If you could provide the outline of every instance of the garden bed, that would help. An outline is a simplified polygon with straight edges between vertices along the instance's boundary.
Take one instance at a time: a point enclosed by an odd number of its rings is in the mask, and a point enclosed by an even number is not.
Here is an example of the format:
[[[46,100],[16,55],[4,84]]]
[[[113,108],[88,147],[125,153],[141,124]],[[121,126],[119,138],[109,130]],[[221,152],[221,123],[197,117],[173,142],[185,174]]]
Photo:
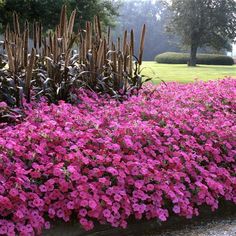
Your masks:
[[[209,206],[211,210],[217,210],[220,199],[236,204],[236,163],[235,159],[236,135],[236,79],[225,79],[206,83],[201,82],[183,85],[175,83],[158,86],[148,85],[138,95],[121,102],[106,98],[84,90],[77,91],[80,102],[77,107],[61,101],[58,105],[49,105],[45,102],[25,104],[25,120],[16,125],[1,125],[0,133],[0,235],[28,235],[41,234],[43,229],[49,229],[52,222],[77,220],[86,231],[92,230],[98,224],[124,228],[129,233],[130,219],[134,219],[134,226],[143,222],[141,226],[150,225],[157,221],[167,221],[172,214],[189,219],[199,215],[200,206]]]

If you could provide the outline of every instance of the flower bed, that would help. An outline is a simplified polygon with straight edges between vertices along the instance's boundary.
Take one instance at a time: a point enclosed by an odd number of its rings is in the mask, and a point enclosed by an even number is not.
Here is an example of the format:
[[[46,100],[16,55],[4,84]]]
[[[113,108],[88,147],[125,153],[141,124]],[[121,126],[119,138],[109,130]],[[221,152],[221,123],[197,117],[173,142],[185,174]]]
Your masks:
[[[207,203],[213,210],[217,209],[219,199],[230,200],[236,204],[236,91],[236,79],[225,79],[220,81],[182,85],[175,83],[157,87],[149,86],[142,91],[139,96],[134,96],[122,103],[103,98],[85,91],[78,91],[82,102],[76,107],[63,102],[58,105],[48,105],[44,102],[28,105],[26,112],[27,117],[24,122],[14,126],[5,126],[0,131],[0,235],[40,235],[43,228],[50,228],[50,222],[61,219],[67,222],[76,218],[85,230],[91,230],[96,222],[125,228],[130,217],[150,219],[155,218],[166,222],[170,212],[189,218],[198,215],[198,207]]]

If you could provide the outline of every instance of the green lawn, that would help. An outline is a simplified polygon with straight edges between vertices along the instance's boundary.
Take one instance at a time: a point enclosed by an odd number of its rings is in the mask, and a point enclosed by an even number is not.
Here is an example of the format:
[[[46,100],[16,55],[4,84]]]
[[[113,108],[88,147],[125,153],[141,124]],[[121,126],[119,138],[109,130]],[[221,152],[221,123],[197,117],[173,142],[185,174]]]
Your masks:
[[[160,82],[160,78],[166,82],[171,81],[175,81],[185,83],[192,82],[197,78],[200,80],[206,81],[216,79],[223,78],[227,76],[230,76],[236,78],[236,65],[232,66],[218,66],[206,65],[202,65],[195,67],[188,67],[187,65],[177,64],[174,65],[170,64],[159,64],[155,62],[147,61],[145,62],[144,62],[142,67],[143,69],[142,74],[150,77],[153,78],[153,82],[156,83]]]

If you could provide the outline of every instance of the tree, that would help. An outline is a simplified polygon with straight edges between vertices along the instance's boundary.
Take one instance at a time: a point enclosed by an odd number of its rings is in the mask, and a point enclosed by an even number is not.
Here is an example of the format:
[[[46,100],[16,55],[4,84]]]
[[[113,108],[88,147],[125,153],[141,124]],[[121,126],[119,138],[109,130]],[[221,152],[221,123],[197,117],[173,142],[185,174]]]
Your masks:
[[[49,29],[53,29],[58,22],[60,15],[61,8],[63,4],[67,4],[69,10],[68,13],[69,15],[73,9],[77,9],[77,16],[76,23],[83,27],[86,21],[91,21],[95,15],[99,14],[101,20],[104,25],[112,25],[114,21],[114,17],[118,15],[117,12],[119,4],[117,2],[113,3],[108,0],[45,0],[0,0],[0,22],[4,27],[11,20],[13,11],[16,11],[19,15],[22,21],[28,20],[31,24],[34,20],[41,22],[43,26],[45,31]]]
[[[169,7],[172,13],[172,15],[168,26],[168,30],[180,36],[184,45],[190,46],[190,57],[189,66],[196,66],[196,61],[197,51],[199,47],[208,46],[212,47],[218,50],[223,48],[228,49],[230,48],[230,43],[235,39],[236,35],[236,4],[235,0],[172,0]]]
[[[168,10],[164,4],[160,1],[146,0],[124,0],[120,7],[119,13],[120,15],[117,20],[115,31],[115,36],[123,36],[122,33],[126,30],[131,31],[129,30],[133,29],[135,34],[135,56],[138,52],[140,32],[143,24],[146,24],[147,30],[145,40],[144,60],[153,60],[157,54],[171,50],[174,51],[179,51],[179,47],[174,44],[174,39],[170,43],[171,37],[165,31],[165,25],[167,20]]]

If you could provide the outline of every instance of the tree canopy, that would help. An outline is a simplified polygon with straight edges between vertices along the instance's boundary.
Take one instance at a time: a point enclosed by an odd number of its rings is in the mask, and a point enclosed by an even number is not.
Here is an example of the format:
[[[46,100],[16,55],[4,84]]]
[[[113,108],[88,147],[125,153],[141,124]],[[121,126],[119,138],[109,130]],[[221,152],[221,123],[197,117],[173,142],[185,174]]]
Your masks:
[[[98,14],[100,17],[100,19],[104,25],[112,25],[114,22],[114,17],[117,16],[118,2],[112,2],[109,0],[45,0],[0,0],[0,21],[3,29],[11,19],[13,11],[18,13],[22,21],[27,20],[32,23],[35,20],[41,22],[43,26],[45,31],[51,29],[55,27],[57,23],[59,18],[62,5],[67,4],[69,10],[68,14],[70,14],[73,9],[77,9],[77,17],[76,21],[77,25],[84,26],[85,22],[89,20],[92,20],[94,16]]]
[[[190,46],[191,50],[191,55],[189,65],[192,66],[196,66],[196,56],[198,48],[205,46],[210,46],[218,50],[222,48],[229,49],[232,42],[236,36],[236,2],[233,0],[172,0],[169,7],[172,13],[172,15],[169,23],[168,30],[180,36],[184,45]]]
[[[121,34],[126,30],[130,31],[132,29],[134,30],[136,42],[135,40],[135,55],[138,51],[139,38],[141,29],[143,24],[146,24],[147,30],[145,40],[144,60],[153,60],[156,55],[168,51],[179,51],[178,42],[176,41],[165,32],[165,25],[167,20],[168,10],[165,5],[162,1],[143,0],[127,0],[122,2],[119,12],[120,15],[117,20],[117,25],[115,30],[117,35],[122,36]]]

